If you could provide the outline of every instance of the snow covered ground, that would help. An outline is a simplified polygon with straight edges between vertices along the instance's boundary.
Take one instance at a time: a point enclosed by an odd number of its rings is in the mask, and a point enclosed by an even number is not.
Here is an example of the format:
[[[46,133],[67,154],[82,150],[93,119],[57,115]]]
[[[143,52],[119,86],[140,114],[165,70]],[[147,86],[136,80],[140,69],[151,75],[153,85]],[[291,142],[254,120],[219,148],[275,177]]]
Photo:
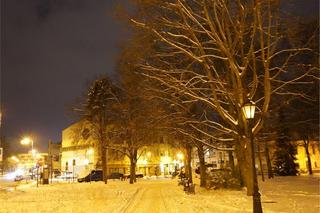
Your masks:
[[[33,184],[17,186],[15,190],[0,190],[0,213],[32,213],[37,212],[46,213],[50,212],[61,213],[104,213],[133,212],[140,213],[149,212],[153,213],[162,212],[166,213],[175,212],[191,213],[202,212],[214,213],[241,212],[252,212],[252,206],[251,197],[247,197],[245,191],[225,190],[213,190],[209,191],[196,186],[196,195],[190,195],[183,192],[182,187],[177,185],[177,180],[165,179],[157,180],[139,180],[136,184],[131,185],[127,182],[115,181],[111,181],[106,185],[101,182],[85,183],[54,183],[50,185],[42,185],[38,188]],[[262,203],[264,212],[272,212],[276,213],[285,212],[295,212],[316,213],[320,211],[319,176],[301,176],[297,177],[277,177],[274,179],[259,183],[262,194]]]

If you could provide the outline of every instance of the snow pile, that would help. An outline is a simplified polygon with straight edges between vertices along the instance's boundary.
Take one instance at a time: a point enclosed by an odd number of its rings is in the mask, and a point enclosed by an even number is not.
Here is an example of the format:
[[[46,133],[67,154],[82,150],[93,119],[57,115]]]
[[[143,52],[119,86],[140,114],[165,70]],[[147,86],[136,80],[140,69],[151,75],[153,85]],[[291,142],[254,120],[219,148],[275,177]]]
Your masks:
[[[182,187],[177,185],[177,179],[172,179],[146,180],[140,179],[136,184],[131,185],[123,181],[110,181],[106,185],[101,182],[83,183],[56,183],[49,185],[42,185],[37,189],[33,184],[29,187],[19,188],[11,192],[5,191],[0,191],[0,213],[29,213],[38,212],[47,213],[51,212],[62,213],[111,213],[130,212],[145,213],[150,212],[154,213],[159,212],[167,213],[174,212],[194,213],[201,212],[227,212],[252,212],[252,198],[247,196],[245,190],[240,191],[223,189],[217,190],[211,190],[201,189],[196,184],[196,195],[191,195],[184,193]],[[260,184],[262,195],[262,205],[265,213],[273,212],[275,213],[282,212],[304,212],[308,213],[319,212],[319,203],[320,199],[319,190],[319,177],[277,177],[273,180],[269,180]]]

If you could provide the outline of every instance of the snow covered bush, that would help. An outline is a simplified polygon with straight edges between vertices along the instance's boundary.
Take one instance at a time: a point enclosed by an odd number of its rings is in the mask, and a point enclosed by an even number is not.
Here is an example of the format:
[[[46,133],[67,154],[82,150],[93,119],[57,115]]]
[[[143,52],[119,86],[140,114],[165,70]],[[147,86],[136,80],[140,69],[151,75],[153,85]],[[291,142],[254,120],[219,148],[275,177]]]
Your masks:
[[[211,170],[211,171],[207,173],[206,188],[209,189],[213,188],[214,189],[223,188],[227,188],[240,189],[240,184],[238,179],[233,176],[231,170],[227,169],[224,169],[220,170]]]

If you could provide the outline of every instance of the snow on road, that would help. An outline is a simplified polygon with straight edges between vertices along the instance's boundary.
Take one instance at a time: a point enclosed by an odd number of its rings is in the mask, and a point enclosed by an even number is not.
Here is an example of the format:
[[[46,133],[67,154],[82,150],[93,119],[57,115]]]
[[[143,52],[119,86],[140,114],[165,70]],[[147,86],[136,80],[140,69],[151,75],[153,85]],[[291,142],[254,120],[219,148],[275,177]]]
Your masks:
[[[38,212],[47,213],[51,212],[62,213],[118,213],[122,212],[145,213],[179,213],[177,212],[189,213],[206,212],[204,213],[252,212],[252,208],[251,197],[247,197],[244,190],[240,191],[232,190],[220,190],[210,191],[196,187],[196,195],[190,195],[183,192],[182,187],[177,185],[177,180],[171,180],[140,180],[135,184],[131,185],[126,182],[116,181],[109,181],[107,185],[101,182],[85,183],[56,183],[49,185],[41,185],[38,189],[34,186],[19,188],[14,191],[0,191],[0,213],[30,213]],[[261,183],[262,201],[264,212],[272,212],[276,213],[285,212],[317,213],[320,209],[319,181],[319,177],[276,177],[275,179]]]

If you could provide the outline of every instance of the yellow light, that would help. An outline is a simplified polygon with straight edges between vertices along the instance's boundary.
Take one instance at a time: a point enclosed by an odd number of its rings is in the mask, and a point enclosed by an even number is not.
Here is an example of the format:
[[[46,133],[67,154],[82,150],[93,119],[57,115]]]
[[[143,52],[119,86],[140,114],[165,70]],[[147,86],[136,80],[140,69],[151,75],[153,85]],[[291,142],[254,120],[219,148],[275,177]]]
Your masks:
[[[182,153],[178,153],[177,156],[178,159],[181,160],[185,157],[184,156]]]
[[[19,162],[19,160],[16,156],[13,156],[10,158],[16,162]]]
[[[28,137],[26,137],[22,139],[21,142],[22,145],[28,145],[33,141]]]
[[[150,157],[151,156],[151,152],[147,152],[147,156]]]
[[[94,151],[91,147],[91,149],[87,150],[87,154],[91,155],[95,152]]]
[[[83,163],[84,161],[84,165],[88,165],[89,164],[89,160],[88,159],[84,159]]]
[[[245,104],[242,108],[243,113],[246,119],[253,119],[255,114],[255,104],[252,102]]]
[[[141,162],[146,166],[147,164],[147,160],[145,159]]]

